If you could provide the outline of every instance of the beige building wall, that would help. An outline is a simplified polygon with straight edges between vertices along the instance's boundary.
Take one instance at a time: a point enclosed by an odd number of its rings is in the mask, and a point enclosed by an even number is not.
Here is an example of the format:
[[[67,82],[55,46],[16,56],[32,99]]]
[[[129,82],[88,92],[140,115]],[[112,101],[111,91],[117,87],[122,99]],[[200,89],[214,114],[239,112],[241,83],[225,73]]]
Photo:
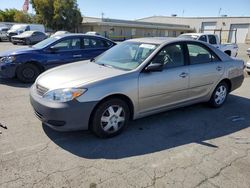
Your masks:
[[[200,32],[202,28],[202,24],[204,23],[211,22],[215,22],[215,29],[219,30],[221,29],[222,30],[221,34],[221,38],[222,42],[226,42],[229,40],[230,36],[229,37],[230,33],[229,31],[226,31],[231,29],[232,25],[240,25],[240,24],[244,25],[248,25],[248,31],[245,40],[245,42],[250,43],[250,17],[185,17],[187,18],[181,17],[174,17],[156,16],[152,16],[154,17],[149,17],[137,20],[140,21],[151,22],[156,23],[160,23],[177,24],[175,23],[182,24],[187,24],[197,32]],[[216,31],[216,34],[218,34],[218,31]]]

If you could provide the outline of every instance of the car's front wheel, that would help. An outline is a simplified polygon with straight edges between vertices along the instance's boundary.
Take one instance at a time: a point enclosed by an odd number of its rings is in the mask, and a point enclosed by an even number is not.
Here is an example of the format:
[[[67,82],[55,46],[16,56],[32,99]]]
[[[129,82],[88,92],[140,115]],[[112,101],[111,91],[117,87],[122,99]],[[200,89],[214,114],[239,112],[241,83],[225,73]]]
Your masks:
[[[32,64],[24,64],[17,68],[16,74],[18,79],[23,82],[26,83],[33,83],[40,73],[40,71],[38,67],[36,65]]]
[[[227,83],[226,82],[222,82],[218,84],[213,93],[209,102],[209,104],[213,107],[217,108],[222,106],[225,102],[227,98],[229,92],[229,88]]]
[[[110,99],[105,101],[100,104],[94,112],[92,117],[91,124],[91,129],[94,133],[96,135],[99,137],[103,138],[112,137],[121,133],[124,128],[127,124],[129,120],[130,114],[129,108],[127,104],[123,100],[116,98],[118,99]]]

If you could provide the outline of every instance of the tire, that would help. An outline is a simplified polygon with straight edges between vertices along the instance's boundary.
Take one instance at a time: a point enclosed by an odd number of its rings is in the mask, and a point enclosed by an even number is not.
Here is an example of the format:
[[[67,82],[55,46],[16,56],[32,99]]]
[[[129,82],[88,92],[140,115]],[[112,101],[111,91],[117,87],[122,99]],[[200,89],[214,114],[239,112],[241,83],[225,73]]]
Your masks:
[[[130,117],[130,113],[128,105],[123,100],[116,98],[112,99],[110,99],[103,102],[97,107],[93,114],[90,126],[91,131],[97,136],[101,138],[107,138],[115,136],[121,133],[123,130],[127,125]]]
[[[17,68],[16,74],[18,79],[22,82],[27,83],[33,83],[36,79],[40,73],[41,72],[39,68],[35,65],[31,64],[24,64]]]
[[[210,100],[209,103],[211,107],[218,108],[222,106],[225,102],[227,98],[229,92],[229,88],[227,83],[225,82],[221,82],[216,86],[215,90],[214,90]]]

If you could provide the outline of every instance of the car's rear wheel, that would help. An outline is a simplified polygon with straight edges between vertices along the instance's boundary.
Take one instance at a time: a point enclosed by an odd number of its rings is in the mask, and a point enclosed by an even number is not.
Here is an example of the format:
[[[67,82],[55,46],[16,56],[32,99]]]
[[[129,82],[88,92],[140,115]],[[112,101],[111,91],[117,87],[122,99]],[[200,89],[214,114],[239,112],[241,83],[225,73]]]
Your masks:
[[[209,102],[209,104],[213,107],[217,108],[222,106],[225,102],[227,98],[229,92],[229,88],[227,83],[226,82],[222,82],[218,84],[213,93]]]
[[[17,68],[16,74],[18,79],[23,82],[26,83],[33,83],[40,73],[40,70],[36,65],[32,64],[24,64]]]
[[[91,122],[91,129],[94,133],[96,135],[99,137],[103,138],[112,137],[122,132],[122,131],[128,123],[130,115],[130,113],[128,105],[123,100],[116,98],[118,99],[110,99],[103,102],[97,107],[93,114]]]

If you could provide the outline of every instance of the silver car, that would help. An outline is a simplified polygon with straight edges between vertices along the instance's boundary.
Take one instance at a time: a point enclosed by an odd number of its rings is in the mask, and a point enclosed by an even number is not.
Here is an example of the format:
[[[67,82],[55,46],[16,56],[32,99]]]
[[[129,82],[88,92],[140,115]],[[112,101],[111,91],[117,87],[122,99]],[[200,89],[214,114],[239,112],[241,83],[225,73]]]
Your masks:
[[[203,102],[207,102],[214,107],[219,107],[223,105],[226,100],[228,93],[241,86],[244,79],[243,73],[244,65],[243,61],[233,59],[221,51],[206,43],[190,40],[174,38],[144,38],[129,40],[121,43],[107,51],[95,59],[88,61],[83,61],[68,65],[58,67],[45,72],[39,76],[34,84],[31,88],[30,97],[31,103],[37,116],[44,124],[49,126],[54,129],[62,131],[91,129],[98,137],[110,137],[116,135],[122,131],[129,121],[164,111],[197,103]]]

